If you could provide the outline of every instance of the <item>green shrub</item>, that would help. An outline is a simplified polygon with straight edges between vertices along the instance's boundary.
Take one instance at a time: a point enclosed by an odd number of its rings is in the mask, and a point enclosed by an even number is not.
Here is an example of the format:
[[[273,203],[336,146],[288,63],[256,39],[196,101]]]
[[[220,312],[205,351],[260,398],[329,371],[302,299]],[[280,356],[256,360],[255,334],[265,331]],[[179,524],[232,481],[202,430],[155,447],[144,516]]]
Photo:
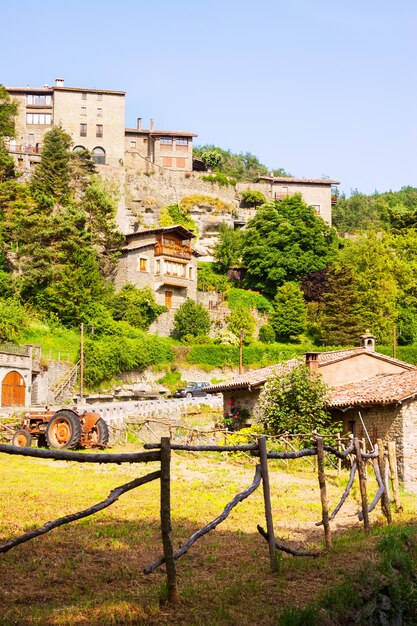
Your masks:
[[[236,186],[237,180],[233,178],[230,178],[227,176],[218,172],[217,173],[204,176],[202,178],[203,181],[217,184],[220,186]]]
[[[198,265],[197,282],[197,286],[200,291],[211,291],[226,292],[231,287],[232,283],[227,277],[224,272],[220,273],[216,272],[215,264],[208,262],[199,262]]]
[[[196,337],[208,334],[211,326],[209,314],[202,304],[198,304],[189,298],[178,308],[174,316],[173,336],[181,339],[189,335],[193,337]]]
[[[210,205],[215,212],[225,212],[229,213],[234,211],[234,207],[231,203],[227,203],[216,197],[209,196],[201,194],[193,194],[188,196],[184,196],[180,201],[180,205],[184,210],[188,212],[195,206],[202,204]]]
[[[261,191],[248,189],[242,193],[242,199],[245,206],[250,207],[255,207],[259,206],[267,201],[265,195]]]
[[[12,299],[8,299],[0,300],[0,342],[16,342],[27,325],[28,317],[27,313],[23,305],[18,300]]]
[[[275,332],[273,328],[270,324],[264,324],[264,325],[260,327],[259,332],[258,338],[261,342],[269,344],[274,342],[275,340]]]
[[[255,345],[243,346],[243,366],[263,367],[285,361],[290,359],[297,355],[301,355],[306,351],[306,347],[302,345],[288,345],[275,343],[267,345]],[[213,367],[234,367],[239,365],[239,346],[216,344],[208,345],[193,345],[188,354],[187,361],[192,364],[205,365]]]
[[[229,307],[233,310],[236,306],[242,305],[249,309],[255,309],[260,313],[272,313],[274,309],[270,301],[262,295],[255,291],[236,288],[231,288],[227,294],[227,300]]]

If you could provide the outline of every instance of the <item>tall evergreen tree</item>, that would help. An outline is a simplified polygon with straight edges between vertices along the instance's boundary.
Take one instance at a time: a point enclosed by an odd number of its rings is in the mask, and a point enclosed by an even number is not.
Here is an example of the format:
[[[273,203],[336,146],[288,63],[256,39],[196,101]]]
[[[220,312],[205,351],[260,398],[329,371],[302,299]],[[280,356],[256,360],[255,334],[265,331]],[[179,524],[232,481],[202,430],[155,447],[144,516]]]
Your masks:
[[[292,282],[288,282],[278,288],[273,304],[275,309],[269,321],[275,332],[277,340],[289,341],[291,337],[295,337],[303,333],[306,327],[307,319],[306,307],[301,289],[297,283]]]
[[[33,195],[41,207],[51,210],[54,205],[59,204],[65,206],[69,204],[71,197],[71,193],[70,154],[69,150],[72,142],[70,136],[62,129],[55,126],[52,130],[45,134],[42,150],[41,162],[37,165],[31,180],[31,186]]]
[[[339,345],[344,346],[357,344],[358,338],[365,331],[366,323],[363,316],[362,299],[350,268],[339,263],[328,272],[326,290],[323,294],[320,321],[320,332],[323,345]]]

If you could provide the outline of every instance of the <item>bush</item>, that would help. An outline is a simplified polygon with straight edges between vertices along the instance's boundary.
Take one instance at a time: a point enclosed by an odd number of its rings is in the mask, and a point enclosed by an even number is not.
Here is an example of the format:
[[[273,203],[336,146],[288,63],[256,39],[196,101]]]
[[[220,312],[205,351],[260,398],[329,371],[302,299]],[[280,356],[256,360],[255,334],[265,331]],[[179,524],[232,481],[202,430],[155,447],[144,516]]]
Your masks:
[[[206,182],[216,183],[220,186],[236,186],[237,180],[233,178],[230,178],[223,174],[217,172],[217,173],[205,176],[202,177],[202,180]]]
[[[290,359],[297,355],[301,356],[305,352],[311,349],[303,345],[288,345],[275,343],[267,345],[252,345],[243,347],[243,362],[244,366],[263,367],[285,361]],[[227,367],[237,367],[239,364],[239,345],[227,345],[212,344],[208,345],[193,345],[187,356],[187,361],[191,364],[205,365],[218,368]]]
[[[196,304],[192,299],[188,298],[178,309],[174,317],[173,336],[181,339],[187,335],[195,337],[209,334],[211,324],[209,314],[201,304]]]
[[[198,290],[225,292],[230,288],[232,284],[225,274],[217,272],[214,264],[209,262],[198,262],[197,284]]]
[[[227,294],[227,300],[229,307],[233,310],[236,306],[242,305],[248,309],[255,309],[260,313],[270,313],[274,310],[270,301],[262,295],[255,291],[247,290],[236,288],[231,288]]]
[[[255,207],[259,206],[267,201],[265,195],[261,191],[248,189],[242,193],[242,199],[245,206],[250,207]]]
[[[199,194],[192,194],[194,195],[185,196],[180,200],[180,205],[184,210],[189,212],[193,207],[203,204],[211,206],[215,212],[225,212],[230,213],[234,211],[234,205],[225,202],[218,198],[210,196]]]
[[[274,342],[275,340],[275,332],[273,328],[270,324],[264,324],[264,325],[260,327],[259,332],[258,338],[261,342],[270,344]]]
[[[0,302],[0,341],[5,342],[18,342],[19,337],[27,326],[28,315],[23,305],[18,301],[14,299],[2,299]]]

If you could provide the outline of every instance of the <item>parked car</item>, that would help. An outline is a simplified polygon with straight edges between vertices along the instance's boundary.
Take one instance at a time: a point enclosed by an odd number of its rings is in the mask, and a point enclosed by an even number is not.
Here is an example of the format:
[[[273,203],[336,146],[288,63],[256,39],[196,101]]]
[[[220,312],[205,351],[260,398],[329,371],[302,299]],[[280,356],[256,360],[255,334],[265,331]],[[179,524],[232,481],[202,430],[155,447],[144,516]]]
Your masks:
[[[186,387],[181,388],[176,390],[174,397],[177,398],[205,397],[207,395],[204,389],[212,384],[206,381],[200,381],[198,382],[191,382],[187,383]]]

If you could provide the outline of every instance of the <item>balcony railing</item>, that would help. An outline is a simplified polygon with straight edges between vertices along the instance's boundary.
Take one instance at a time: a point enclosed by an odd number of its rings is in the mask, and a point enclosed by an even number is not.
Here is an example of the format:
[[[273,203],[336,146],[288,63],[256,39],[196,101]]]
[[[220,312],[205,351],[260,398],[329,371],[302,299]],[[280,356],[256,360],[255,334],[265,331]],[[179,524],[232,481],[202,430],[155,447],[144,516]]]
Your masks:
[[[161,255],[190,260],[191,258],[192,251],[190,247],[177,245],[156,243],[155,246],[155,256],[161,256]]]
[[[8,147],[8,151],[11,153],[35,154],[41,154],[41,147],[37,146],[18,145],[14,144],[10,144]]]

